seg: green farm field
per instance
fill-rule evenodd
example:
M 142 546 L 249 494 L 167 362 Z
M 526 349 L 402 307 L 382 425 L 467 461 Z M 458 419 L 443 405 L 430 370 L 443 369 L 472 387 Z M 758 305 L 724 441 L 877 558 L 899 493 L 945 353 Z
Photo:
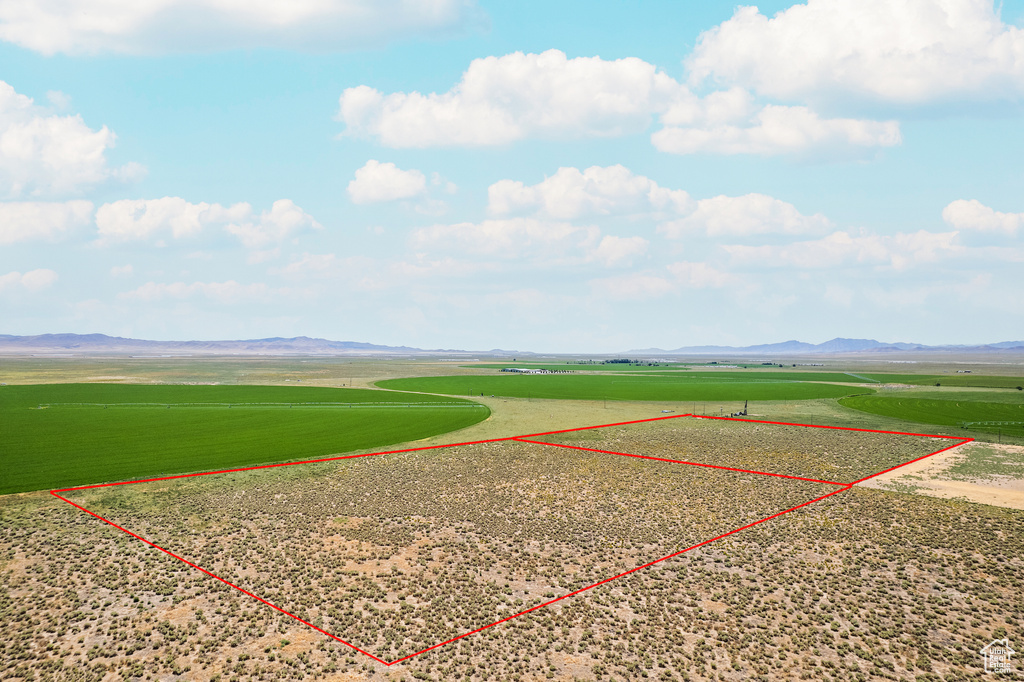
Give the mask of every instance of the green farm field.
M 883 374 L 869 373 L 862 376 L 884 383 L 900 383 L 925 386 L 934 386 L 938 384 L 944 387 L 964 387 L 1016 389 L 1020 387 L 1024 388 L 1024 378 L 1011 376 L 991 376 L 968 374 L 923 375 L 908 374 Z
M 0 456 L 0 494 L 11 493 L 312 458 L 406 442 L 464 428 L 488 418 L 490 409 L 470 401 L 377 390 L 315 387 L 53 384 L 0 387 L 0 413 L 4 441 Z
M 912 422 L 946 426 L 963 427 L 969 430 L 993 433 L 999 432 L 1018 437 L 1024 436 L 1024 402 L 988 401 L 979 398 L 985 395 L 976 393 L 959 396 L 952 394 L 941 398 L 921 397 L 917 394 L 901 396 L 853 396 L 839 399 L 840 405 L 865 412 Z
M 836 372 L 790 371 L 783 368 L 748 370 L 732 369 L 708 370 L 705 365 L 696 370 L 682 365 L 638 366 L 607 364 L 582 365 L 541 363 L 537 364 L 518 363 L 499 365 L 495 364 L 462 366 L 469 369 L 489 369 L 498 370 L 497 374 L 504 375 L 499 370 L 512 367 L 523 369 L 545 369 L 551 371 L 567 371 L 577 374 L 608 373 L 633 373 L 643 376 L 667 376 L 676 377 L 688 382 L 708 382 L 715 383 L 738 382 L 744 383 L 757 382 L 829 382 L 871 384 L 883 383 L 872 377 L 880 376 Z
M 742 378 L 735 374 L 707 376 L 685 375 L 680 376 L 564 375 L 521 375 L 509 374 L 493 376 L 460 376 L 387 379 L 376 383 L 383 388 L 451 395 L 490 395 L 525 398 L 553 399 L 655 401 L 796 400 L 839 397 L 863 393 L 874 393 L 870 389 L 832 384 L 780 380 L 772 377 L 758 378 L 748 375 Z
M 870 384 L 880 383 L 864 375 L 839 372 L 806 372 L 766 369 L 768 370 L 725 370 L 681 372 L 653 372 L 650 376 L 673 376 L 691 382 L 727 383 L 731 382 L 750 383 L 775 382 L 820 382 Z

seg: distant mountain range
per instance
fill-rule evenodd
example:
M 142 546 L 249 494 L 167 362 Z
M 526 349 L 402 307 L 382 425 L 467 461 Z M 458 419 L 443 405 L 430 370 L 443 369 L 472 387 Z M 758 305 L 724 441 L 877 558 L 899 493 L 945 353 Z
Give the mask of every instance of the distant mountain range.
M 470 351 L 455 349 L 422 349 L 405 346 L 393 346 L 305 337 L 207 341 L 160 341 L 115 337 L 102 334 L 45 334 L 33 336 L 0 335 L 0 354 L 65 354 L 78 355 L 101 354 L 188 355 L 278 355 L 417 356 L 451 355 L 456 356 L 523 357 L 536 356 L 533 352 L 494 349 L 486 351 Z M 820 344 L 812 344 L 793 340 L 780 343 L 736 347 L 711 345 L 682 347 L 671 350 L 652 348 L 631 350 L 619 355 L 627 356 L 706 355 L 797 355 L 934 351 L 1005 352 L 1024 352 L 1024 341 L 1012 341 L 980 345 L 959 345 L 931 346 L 915 343 L 885 343 L 874 340 L 837 338 Z
M 111 353 L 122 354 L 142 353 L 148 355 L 222 355 L 229 354 L 252 355 L 405 355 L 471 354 L 469 351 L 446 349 L 427 350 L 404 346 L 390 346 L 359 342 L 329 340 L 302 336 L 290 338 L 278 337 L 246 340 L 196 341 L 159 341 L 107 336 L 103 334 L 45 334 L 33 336 L 0 335 L 0 353 L 93 354 Z M 514 352 L 496 349 L 485 353 L 491 355 L 507 355 Z
M 691 346 L 668 350 L 653 348 L 629 351 L 630 354 L 701 355 L 713 354 L 778 355 L 833 354 L 842 353 L 938 351 L 955 351 L 988 352 L 1011 351 L 1024 352 L 1024 341 L 1011 341 L 980 345 L 952 345 L 932 346 L 916 343 L 899 342 L 893 343 L 880 342 L 872 339 L 858 339 L 836 338 L 820 344 L 814 344 L 793 340 L 777 343 L 738 347 L 732 346 Z

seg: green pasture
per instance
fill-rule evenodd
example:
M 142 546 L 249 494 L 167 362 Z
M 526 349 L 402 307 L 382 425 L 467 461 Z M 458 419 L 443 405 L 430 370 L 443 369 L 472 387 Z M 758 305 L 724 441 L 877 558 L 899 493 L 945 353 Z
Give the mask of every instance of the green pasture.
M 501 375 L 424 377 L 382 380 L 376 384 L 387 389 L 467 396 L 492 395 L 508 397 L 552 399 L 653 401 L 692 401 L 799 400 L 821 398 L 833 398 L 871 391 L 867 389 L 832 384 L 786 381 L 748 377 L 744 380 L 719 376 L 716 381 L 687 374 L 676 376 L 568 375 L 530 375 L 505 374 Z
M 769 382 L 820 382 L 870 384 L 877 382 L 864 375 L 858 375 L 840 372 L 804 372 L 767 369 L 763 370 L 738 370 L 692 371 L 685 374 L 664 372 L 659 374 L 663 376 L 674 376 L 692 382 L 726 383 L 731 382 L 746 383 Z
M 797 381 L 859 383 L 869 384 L 878 382 L 872 375 L 837 372 L 789 371 L 785 368 L 705 370 L 703 365 L 699 370 L 680 365 L 645 366 L 641 367 L 627 365 L 609 364 L 580 365 L 543 363 L 539 364 L 519 363 L 512 364 L 493 364 L 466 366 L 463 368 L 498 370 L 497 374 L 506 374 L 499 371 L 505 368 L 530 369 L 545 369 L 551 371 L 570 371 L 576 373 L 641 373 L 645 376 L 667 376 L 678 377 L 690 382 L 708 382 L 715 383 L 736 382 L 745 383 L 767 381 Z
M 896 395 L 907 396 L 923 399 L 953 401 L 985 402 L 996 403 L 1024 404 L 1024 395 L 1013 390 L 1006 391 L 979 389 L 969 389 L 921 388 L 901 391 Z M 885 395 L 884 391 L 879 395 Z
M 489 409 L 467 400 L 363 389 L 262 386 L 199 386 L 76 384 L 0 386 L 0 422 L 3 426 L 0 447 L 0 494 L 45 489 L 312 458 L 411 441 L 470 426 L 488 417 Z
M 1014 437 L 1024 436 L 1024 402 L 997 402 L 970 399 L 971 395 L 942 399 L 918 397 L 915 393 L 914 397 L 896 396 L 853 396 L 840 399 L 839 403 L 843 406 L 861 411 L 911 422 L 963 428 L 991 433 L 1001 432 Z
M 863 376 L 871 378 L 883 383 L 901 383 L 914 385 L 931 386 L 938 384 L 944 387 L 964 387 L 1016 389 L 1018 387 L 1024 388 L 1024 377 L 992 376 L 965 374 L 920 375 L 864 373 Z

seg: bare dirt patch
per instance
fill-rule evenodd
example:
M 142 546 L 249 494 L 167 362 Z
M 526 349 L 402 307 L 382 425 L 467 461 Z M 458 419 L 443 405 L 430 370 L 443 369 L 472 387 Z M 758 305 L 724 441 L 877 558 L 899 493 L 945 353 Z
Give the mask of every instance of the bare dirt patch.
M 867 487 L 915 493 L 949 499 L 959 499 L 1024 511 L 1024 446 L 972 442 L 898 469 L 861 484 Z

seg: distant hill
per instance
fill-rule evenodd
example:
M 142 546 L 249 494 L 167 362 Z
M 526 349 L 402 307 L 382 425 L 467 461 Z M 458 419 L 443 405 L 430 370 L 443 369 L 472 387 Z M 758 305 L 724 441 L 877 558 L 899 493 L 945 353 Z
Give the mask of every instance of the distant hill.
M 691 346 L 668 350 L 653 348 L 629 351 L 630 354 L 657 354 L 682 355 L 727 354 L 768 355 L 821 354 L 910 351 L 954 351 L 989 352 L 1009 351 L 1024 352 L 1024 341 L 1011 341 L 980 345 L 954 345 L 932 346 L 917 343 L 897 342 L 889 343 L 868 339 L 837 338 L 818 344 L 814 344 L 793 340 L 777 343 L 738 347 L 732 346 Z
M 536 352 L 495 349 L 483 351 L 471 351 L 456 349 L 422 349 L 413 347 L 379 345 L 365 342 L 339 341 L 302 336 L 288 338 L 278 337 L 244 340 L 184 341 L 164 341 L 114 337 L 103 334 L 76 334 L 64 333 L 29 336 L 0 335 L 0 354 L 56 354 L 87 355 L 91 354 L 190 355 L 269 355 L 426 356 L 449 355 L 457 357 L 485 356 L 493 358 L 535 356 Z M 875 352 L 954 351 L 989 352 L 1024 352 L 1024 341 L 1011 341 L 980 345 L 931 346 L 915 343 L 886 343 L 868 339 L 837 338 L 820 344 L 814 344 L 793 340 L 777 343 L 738 347 L 713 345 L 683 347 L 672 350 L 653 348 L 631 350 L 622 354 L 631 356 L 656 355 L 802 355 Z
M 290 338 L 277 337 L 247 340 L 196 341 L 161 341 L 114 337 L 102 334 L 45 334 L 33 336 L 0 335 L 0 353 L 47 353 L 96 354 L 109 353 L 124 354 L 141 353 L 149 355 L 172 354 L 199 354 L 286 355 L 406 355 L 471 354 L 469 350 L 437 349 L 427 350 L 405 346 L 387 346 L 362 342 L 338 341 L 301 336 Z M 506 355 L 517 352 L 496 350 L 481 352 L 476 350 L 473 354 Z

